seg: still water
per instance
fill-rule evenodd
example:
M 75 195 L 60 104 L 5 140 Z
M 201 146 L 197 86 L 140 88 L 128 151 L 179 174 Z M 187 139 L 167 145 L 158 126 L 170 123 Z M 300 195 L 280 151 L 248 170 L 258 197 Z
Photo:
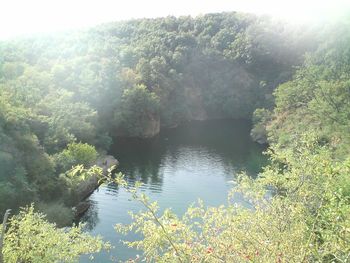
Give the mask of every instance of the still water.
M 120 162 L 118 170 L 124 173 L 130 183 L 140 180 L 144 183 L 142 189 L 152 200 L 157 201 L 162 209 L 169 207 L 179 215 L 183 214 L 188 206 L 201 198 L 207 206 L 215 206 L 227 203 L 227 193 L 232 186 L 238 172 L 244 171 L 254 177 L 266 162 L 266 157 L 262 155 L 263 147 L 253 142 L 249 136 L 250 128 L 249 122 L 238 120 L 233 121 L 221 120 L 219 121 L 195 122 L 173 129 L 165 130 L 155 138 L 145 140 L 137 139 L 116 139 L 110 151 Z M 138 238 L 134 235 L 122 236 L 114 231 L 114 224 L 119 223 L 130 223 L 129 211 L 139 212 L 143 207 L 138 203 L 130 199 L 130 195 L 123 190 L 114 185 L 109 185 L 101 187 L 88 198 L 92 206 L 80 221 L 86 223 L 86 230 L 93 235 L 101 235 L 106 241 L 110 241 L 115 248 L 108 253 L 104 252 L 94 255 L 94 262 L 108 262 L 112 257 L 124 261 L 140 253 L 123 245 L 120 240 L 132 240 Z M 80 262 L 92 262 L 86 257 L 82 257 Z

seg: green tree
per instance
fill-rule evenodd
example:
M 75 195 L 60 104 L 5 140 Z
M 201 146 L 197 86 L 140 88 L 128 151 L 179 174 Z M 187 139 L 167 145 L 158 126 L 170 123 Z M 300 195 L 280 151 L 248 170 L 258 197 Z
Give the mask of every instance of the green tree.
M 122 130 L 122 134 L 129 136 L 142 137 L 147 137 L 159 132 L 159 99 L 154 93 L 149 91 L 144 85 L 137 85 L 132 88 L 124 91 L 120 105 L 115 112 L 115 117 L 116 125 Z

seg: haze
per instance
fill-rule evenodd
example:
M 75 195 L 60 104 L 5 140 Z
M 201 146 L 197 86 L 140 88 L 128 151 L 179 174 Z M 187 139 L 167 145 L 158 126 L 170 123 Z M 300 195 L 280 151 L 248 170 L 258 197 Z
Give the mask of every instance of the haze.
M 191 1 L 185 0 L 171 1 L 151 0 L 147 1 L 137 0 L 120 1 L 112 0 L 91 0 L 87 1 L 79 0 L 54 0 L 50 1 L 44 0 L 36 0 L 30 1 L 16 0 L 2 2 L 2 13 L 0 17 L 0 39 L 5 39 L 19 36 L 81 28 L 92 26 L 101 23 L 106 22 L 148 17 L 148 18 L 172 15 L 176 16 L 187 15 L 195 16 L 206 13 L 229 11 L 237 11 L 261 14 L 267 14 L 294 22 L 302 22 L 306 20 L 325 19 L 332 18 L 338 16 L 350 7 L 350 3 L 345 0 L 325 1 L 319 1 L 315 0 L 307 1 L 298 0 L 290 1 L 266 0 L 268 1 L 250 0 L 237 0 Z

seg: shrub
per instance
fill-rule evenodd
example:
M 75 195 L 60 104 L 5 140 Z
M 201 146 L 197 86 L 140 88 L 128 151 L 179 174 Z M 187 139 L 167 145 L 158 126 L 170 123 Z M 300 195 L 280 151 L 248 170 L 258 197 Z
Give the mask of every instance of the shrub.
M 92 237 L 82 232 L 82 228 L 80 226 L 67 229 L 57 229 L 56 225 L 48 222 L 43 214 L 34 212 L 33 204 L 31 207 L 23 209 L 18 215 L 12 217 L 9 222 L 9 226 L 4 239 L 3 256 L 4 254 L 4 262 L 12 263 L 17 262 L 39 262 L 43 263 L 60 262 L 76 262 L 81 254 L 88 254 L 98 252 L 102 249 L 109 248 L 109 245 L 104 243 L 100 237 Z
M 79 165 L 83 165 L 87 167 L 93 164 L 94 161 L 96 161 L 98 154 L 94 146 L 92 146 L 86 143 L 70 143 L 65 150 L 60 153 L 55 155 L 54 157 L 56 164 L 56 169 L 60 172 L 64 172 L 70 169 L 74 166 Z

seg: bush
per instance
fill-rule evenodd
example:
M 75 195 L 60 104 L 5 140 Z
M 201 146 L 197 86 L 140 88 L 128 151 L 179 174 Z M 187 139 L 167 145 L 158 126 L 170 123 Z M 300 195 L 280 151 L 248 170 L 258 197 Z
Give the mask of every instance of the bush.
M 40 262 L 44 263 L 57 262 L 77 262 L 80 255 L 98 252 L 102 249 L 110 247 L 98 237 L 92 237 L 87 234 L 83 233 L 81 227 L 73 227 L 69 229 L 57 229 L 55 224 L 48 223 L 43 214 L 34 212 L 33 206 L 22 210 L 18 215 L 12 217 L 9 222 L 9 226 L 4 239 L 3 256 L 4 254 L 4 262 L 12 263 L 17 262 Z
M 98 154 L 94 146 L 92 146 L 86 143 L 70 143 L 65 150 L 58 154 L 54 155 L 54 159 L 56 164 L 56 168 L 58 172 L 64 172 L 70 169 L 74 166 L 78 165 L 82 165 L 86 167 L 90 166 L 97 160 Z

